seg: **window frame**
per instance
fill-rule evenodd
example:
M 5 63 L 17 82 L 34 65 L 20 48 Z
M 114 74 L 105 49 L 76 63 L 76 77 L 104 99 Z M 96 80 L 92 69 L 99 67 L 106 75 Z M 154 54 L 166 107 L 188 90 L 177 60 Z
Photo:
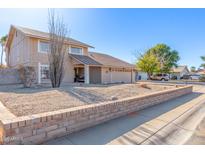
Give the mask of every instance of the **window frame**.
M 50 51 L 42 51 L 40 46 L 41 44 L 41 42 L 46 43 L 48 43 L 48 47 L 49 47 L 49 42 L 40 40 L 38 40 L 38 52 L 41 53 L 45 53 L 45 54 L 49 52 Z M 48 49 L 48 50 L 49 50 L 50 49 Z
M 83 48 L 81 47 L 70 46 L 69 49 L 69 53 L 72 54 L 79 55 L 83 55 Z M 71 52 L 72 48 L 76 48 L 81 49 L 81 53 L 73 53 Z
M 42 76 L 42 68 L 45 67 L 43 68 L 47 67 L 49 72 L 49 65 L 45 64 L 40 64 L 40 70 L 39 71 L 40 75 L 40 79 L 41 81 L 44 80 L 49 80 L 51 78 L 45 79 L 43 79 Z

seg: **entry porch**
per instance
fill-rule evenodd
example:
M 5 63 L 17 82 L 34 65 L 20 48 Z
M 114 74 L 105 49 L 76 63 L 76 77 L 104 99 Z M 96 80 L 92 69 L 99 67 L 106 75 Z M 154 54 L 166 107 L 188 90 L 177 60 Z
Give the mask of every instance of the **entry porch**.
M 101 64 L 97 62 L 88 56 L 80 55 L 76 55 L 70 54 L 74 68 L 74 82 L 82 82 L 88 84 L 97 84 L 102 83 L 101 74 Z

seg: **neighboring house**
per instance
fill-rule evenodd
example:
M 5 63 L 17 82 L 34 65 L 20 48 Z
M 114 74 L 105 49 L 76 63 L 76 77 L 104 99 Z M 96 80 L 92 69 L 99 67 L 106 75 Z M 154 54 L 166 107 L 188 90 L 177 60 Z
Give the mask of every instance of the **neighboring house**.
M 65 72 L 63 82 L 73 82 L 78 81 L 79 78 L 86 83 L 119 83 L 123 82 L 126 83 L 135 82 L 135 66 L 126 62 L 116 58 L 108 55 L 95 52 L 88 52 L 89 48 L 94 48 L 89 45 L 73 39 L 71 38 L 67 38 L 64 44 L 67 49 L 67 53 L 65 57 L 65 66 L 64 64 Z M 8 38 L 6 44 L 6 61 L 8 66 L 13 68 L 17 68 L 20 66 L 34 66 L 37 76 L 37 82 L 41 83 L 49 80 L 49 72 L 48 57 L 47 53 L 49 50 L 49 34 L 47 33 L 31 29 L 12 25 L 9 32 Z
M 139 71 L 135 74 L 137 74 L 136 79 L 137 80 L 147 80 L 148 78 L 148 74 L 145 72 Z
M 193 74 L 205 75 L 205 69 L 198 69 L 197 71 L 192 73 Z
M 173 67 L 171 71 L 171 77 L 176 76 L 178 80 L 184 75 L 186 75 L 190 73 L 188 67 L 186 66 L 179 66 L 177 67 Z

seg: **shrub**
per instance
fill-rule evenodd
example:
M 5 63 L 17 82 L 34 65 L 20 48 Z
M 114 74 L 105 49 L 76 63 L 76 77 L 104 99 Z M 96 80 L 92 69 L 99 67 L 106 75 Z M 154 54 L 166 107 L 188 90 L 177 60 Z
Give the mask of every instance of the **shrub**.
M 30 88 L 35 81 L 36 77 L 36 75 L 34 67 L 29 66 L 23 67 L 25 66 L 21 66 L 20 65 L 19 70 L 20 77 L 23 83 L 25 88 Z
M 7 67 L 7 66 L 2 64 L 2 66 L 0 63 L 0 69 L 6 69 Z
M 199 81 L 204 82 L 205 82 L 205 75 L 201 75 L 203 76 L 200 76 Z

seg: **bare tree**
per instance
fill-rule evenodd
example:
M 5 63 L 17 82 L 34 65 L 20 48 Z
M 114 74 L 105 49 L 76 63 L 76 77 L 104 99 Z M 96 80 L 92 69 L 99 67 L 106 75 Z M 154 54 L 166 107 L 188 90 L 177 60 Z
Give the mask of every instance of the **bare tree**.
M 48 55 L 49 65 L 50 77 L 52 85 L 53 88 L 58 87 L 60 87 L 64 74 L 64 60 L 66 52 L 66 47 L 65 49 L 64 42 L 66 41 L 67 29 L 66 25 L 64 23 L 63 19 L 58 16 L 56 17 L 54 10 L 49 10 L 49 15 L 48 19 L 49 19 L 48 25 L 50 42 L 49 41 L 50 47 Z

